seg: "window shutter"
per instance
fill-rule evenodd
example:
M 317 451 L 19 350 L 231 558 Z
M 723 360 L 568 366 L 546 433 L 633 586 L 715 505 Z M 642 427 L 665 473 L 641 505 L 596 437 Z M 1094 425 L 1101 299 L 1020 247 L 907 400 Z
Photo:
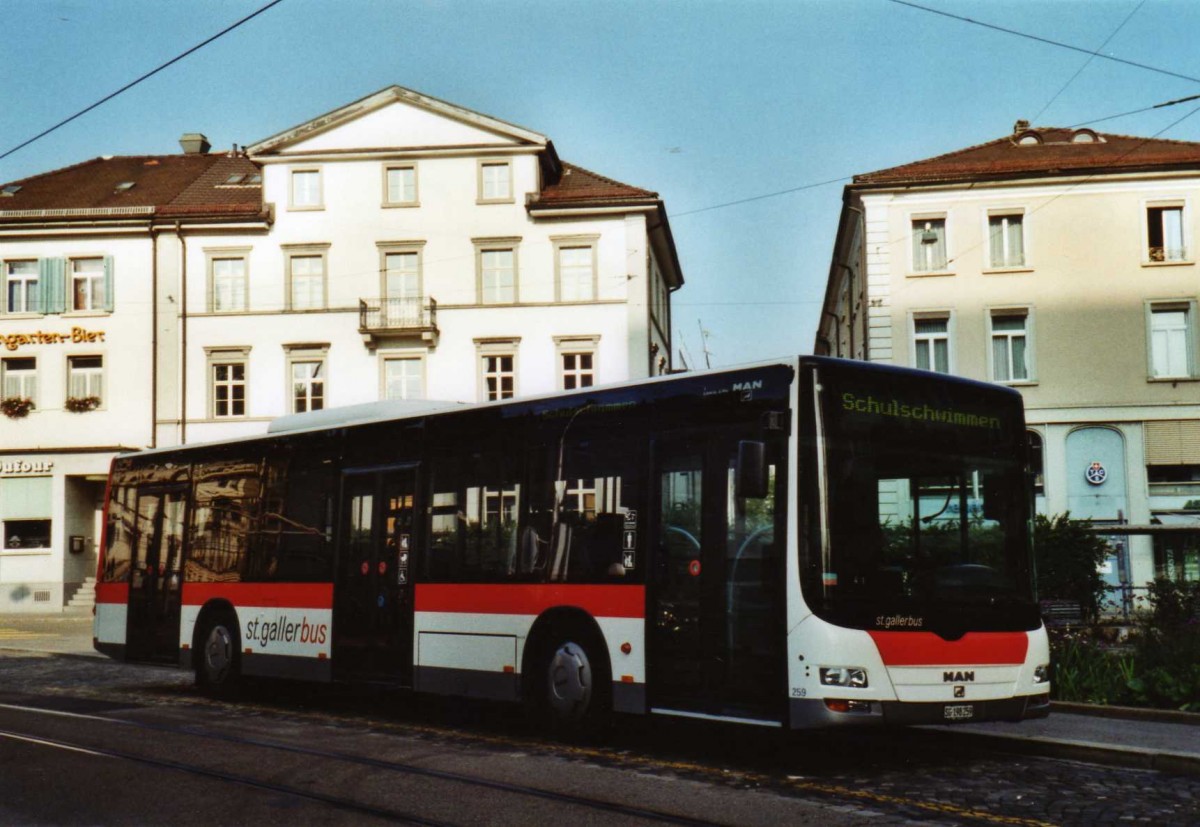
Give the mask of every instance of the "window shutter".
M 1145 426 L 1145 439 L 1146 461 L 1148 465 L 1187 465 L 1200 464 L 1200 421 L 1192 420 L 1176 420 L 1172 421 L 1148 422 Z
M 64 313 L 66 308 L 66 264 L 65 259 L 59 258 L 39 259 L 39 283 L 43 306 L 43 312 L 49 314 Z
M 104 257 L 103 261 L 104 273 L 104 310 L 112 312 L 114 308 L 113 273 L 113 257 L 110 255 Z

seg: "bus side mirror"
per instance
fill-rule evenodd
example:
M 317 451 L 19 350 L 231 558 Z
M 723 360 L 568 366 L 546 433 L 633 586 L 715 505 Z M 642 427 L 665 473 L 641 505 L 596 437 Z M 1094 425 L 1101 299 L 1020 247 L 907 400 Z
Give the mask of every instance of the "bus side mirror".
M 750 498 L 761 499 L 767 497 L 769 493 L 768 471 L 766 461 L 766 445 L 760 441 L 739 441 L 738 445 L 735 475 L 735 496 L 739 498 Z

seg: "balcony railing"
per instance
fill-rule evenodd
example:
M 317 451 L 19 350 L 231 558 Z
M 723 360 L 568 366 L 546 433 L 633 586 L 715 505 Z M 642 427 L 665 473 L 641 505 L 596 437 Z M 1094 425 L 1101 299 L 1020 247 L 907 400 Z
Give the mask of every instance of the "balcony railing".
M 368 346 L 375 346 L 381 338 L 395 338 L 416 337 L 435 344 L 438 333 L 436 317 L 438 303 L 432 298 L 386 298 L 360 299 L 360 319 L 359 330 Z

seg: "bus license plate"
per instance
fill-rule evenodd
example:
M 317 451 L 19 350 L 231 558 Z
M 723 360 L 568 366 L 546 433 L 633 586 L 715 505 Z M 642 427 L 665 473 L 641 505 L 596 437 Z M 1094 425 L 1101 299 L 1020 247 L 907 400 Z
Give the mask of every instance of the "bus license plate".
M 944 706 L 944 719 L 952 721 L 960 721 L 972 719 L 974 716 L 974 705 L 970 704 L 953 704 Z

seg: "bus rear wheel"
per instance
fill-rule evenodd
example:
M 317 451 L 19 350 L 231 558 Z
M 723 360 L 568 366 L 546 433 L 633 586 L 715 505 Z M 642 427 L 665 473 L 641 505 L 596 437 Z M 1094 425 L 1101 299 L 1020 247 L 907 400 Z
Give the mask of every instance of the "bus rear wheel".
M 235 619 L 228 613 L 223 612 L 211 616 L 202 628 L 195 666 L 197 686 L 216 692 L 227 691 L 236 684 L 240 675 L 240 637 Z
M 573 629 L 571 633 L 547 637 L 534 670 L 532 691 L 528 699 L 533 716 L 554 731 L 565 734 L 578 734 L 596 729 L 607 716 L 611 689 L 608 666 L 600 644 L 593 636 Z

